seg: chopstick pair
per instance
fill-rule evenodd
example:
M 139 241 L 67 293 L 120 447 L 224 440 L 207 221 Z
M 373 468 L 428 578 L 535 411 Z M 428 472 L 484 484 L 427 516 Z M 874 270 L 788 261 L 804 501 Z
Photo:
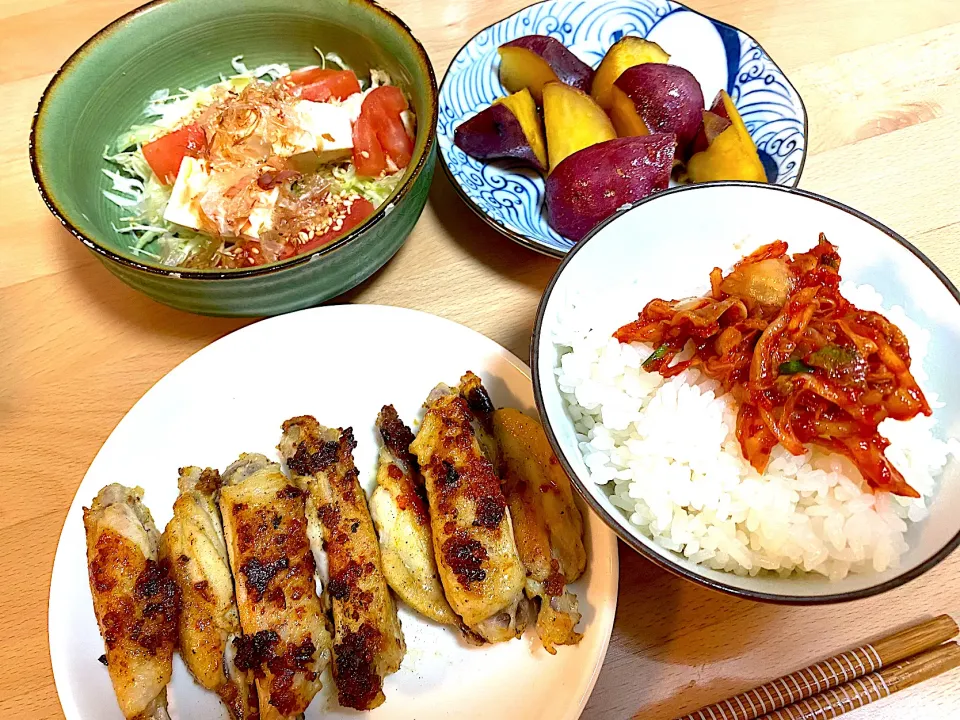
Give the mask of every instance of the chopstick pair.
M 820 720 L 837 716 L 947 671 L 960 665 L 960 646 L 955 642 L 947 642 L 958 634 L 958 625 L 949 615 L 941 615 L 874 642 L 832 657 L 715 704 L 704 707 L 677 720 Z

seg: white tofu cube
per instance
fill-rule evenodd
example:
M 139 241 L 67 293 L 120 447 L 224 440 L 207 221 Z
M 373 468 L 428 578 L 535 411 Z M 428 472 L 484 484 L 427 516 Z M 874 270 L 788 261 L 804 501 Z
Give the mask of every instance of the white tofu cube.
M 171 193 L 171 197 L 164 211 L 163 219 L 173 223 L 196 230 L 200 228 L 200 217 L 198 205 L 199 198 L 203 194 L 210 179 L 204 161 L 193 157 L 185 156 L 182 161 Z
M 316 152 L 322 163 L 349 156 L 353 151 L 351 109 L 342 105 L 301 100 L 294 105 L 292 118 L 298 126 L 282 144 L 275 144 L 274 151 L 278 156 L 286 157 L 307 152 Z
M 164 211 L 164 220 L 196 230 L 200 230 L 200 202 L 214 179 L 208 171 L 204 161 L 189 157 L 184 157 L 172 190 L 170 201 Z M 281 190 L 277 187 L 269 191 L 256 191 L 255 202 L 247 221 L 242 230 L 243 234 L 257 239 L 263 231 L 272 228 L 272 214 Z M 230 234 L 230 219 L 216 214 L 210 218 L 223 234 Z M 213 192 L 217 192 L 217 183 L 214 182 Z

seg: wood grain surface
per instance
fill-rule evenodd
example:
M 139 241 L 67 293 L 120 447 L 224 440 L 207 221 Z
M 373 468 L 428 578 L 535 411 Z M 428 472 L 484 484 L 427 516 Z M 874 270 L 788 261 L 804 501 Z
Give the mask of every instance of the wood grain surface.
M 51 674 L 46 631 L 50 573 L 61 524 L 83 474 L 103 441 L 135 401 L 175 365 L 212 341 L 251 321 L 204 318 L 161 306 L 121 284 L 47 212 L 31 179 L 27 150 L 28 127 L 42 89 L 67 56 L 101 26 L 138 4 L 135 0 L 0 0 L 0 294 L 0 584 L 0 718 L 62 718 Z M 690 6 L 756 36 L 800 90 L 810 117 L 809 153 L 800 186 L 846 202 L 900 231 L 960 284 L 960 140 L 960 1 L 944 0 L 690 0 Z M 672 718 L 921 619 L 947 611 L 960 618 L 960 553 L 952 556 L 922 578 L 878 598 L 831 607 L 789 608 L 732 599 L 673 577 L 621 546 L 620 604 L 608 656 L 583 718 Z M 470 326 L 526 359 L 536 303 L 558 263 L 526 250 L 495 233 L 469 212 L 438 168 L 426 210 L 411 237 L 391 263 L 341 301 L 398 305 L 431 312 Z M 425 44 L 440 77 L 453 54 L 474 32 L 525 5 L 523 0 L 386 0 Z M 960 670 L 952 672 L 850 714 L 850 719 L 956 718 L 960 704 Z

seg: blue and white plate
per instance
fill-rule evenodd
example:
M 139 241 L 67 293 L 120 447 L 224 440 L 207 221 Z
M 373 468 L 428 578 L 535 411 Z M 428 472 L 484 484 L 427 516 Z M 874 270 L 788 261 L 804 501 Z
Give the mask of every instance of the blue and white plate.
M 548 0 L 526 8 L 478 33 L 457 53 L 445 75 L 440 91 L 437 138 L 443 167 L 470 207 L 494 228 L 523 245 L 552 256 L 563 257 L 575 243 L 550 229 L 543 211 L 544 183 L 540 173 L 509 161 L 482 162 L 470 157 L 452 143 L 456 127 L 507 93 L 499 82 L 497 47 L 524 35 L 541 34 L 556 38 L 595 69 L 608 48 L 625 35 L 645 37 L 660 44 L 671 57 L 671 63 L 687 68 L 700 82 L 707 103 L 723 88 L 731 95 L 758 148 L 770 182 L 795 187 L 805 160 L 807 119 L 801 98 L 786 76 L 752 37 L 733 27 L 711 19 L 672 0 Z

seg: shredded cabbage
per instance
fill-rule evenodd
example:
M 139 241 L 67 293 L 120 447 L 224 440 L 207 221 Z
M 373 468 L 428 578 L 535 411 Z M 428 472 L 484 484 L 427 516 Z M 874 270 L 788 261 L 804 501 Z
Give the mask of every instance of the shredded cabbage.
M 331 52 L 325 52 L 314 45 L 314 51 L 321 57 L 321 67 L 325 69 L 328 62 L 335 64 L 342 70 L 353 70 L 337 53 Z
M 400 183 L 404 175 L 404 171 L 399 171 L 381 178 L 366 178 L 358 176 L 354 166 L 352 164 L 345 166 L 337 166 L 332 169 L 332 174 L 346 192 L 354 192 L 371 202 L 375 207 L 379 207 L 393 192 Z
M 288 65 L 280 63 L 274 63 L 257 66 L 253 70 L 249 70 L 243 62 L 243 55 L 238 55 L 231 60 L 231 64 L 237 73 L 233 78 L 240 77 L 252 79 L 266 79 L 272 82 L 290 73 L 290 69 Z M 222 80 L 231 79 L 221 77 Z
M 370 87 L 374 88 L 382 86 L 392 85 L 392 78 L 387 72 L 374 68 L 370 70 Z
M 111 190 L 102 191 L 105 197 L 120 207 L 131 210 L 131 215 L 121 218 L 122 226 L 113 228 L 119 235 L 129 234 L 134 238 L 128 249 L 135 255 L 143 255 L 166 265 L 177 265 L 183 263 L 201 244 L 210 243 L 210 238 L 167 221 L 162 217 L 171 195 L 172 187 L 161 183 L 151 171 L 138 144 L 131 150 L 110 154 L 109 147 L 105 149 L 103 158 L 118 167 L 119 172 L 105 168 L 101 171 L 112 181 Z

